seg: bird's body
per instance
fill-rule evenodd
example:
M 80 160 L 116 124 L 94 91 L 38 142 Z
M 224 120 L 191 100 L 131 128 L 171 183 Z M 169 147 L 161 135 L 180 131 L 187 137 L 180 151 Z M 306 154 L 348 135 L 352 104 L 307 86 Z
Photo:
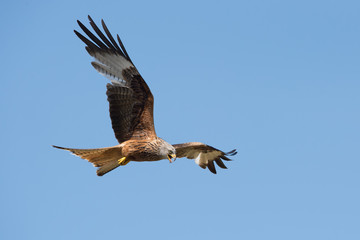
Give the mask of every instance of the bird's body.
M 176 157 L 175 154 L 176 150 L 172 145 L 166 142 L 162 138 L 157 137 L 153 139 L 141 140 L 128 140 L 118 145 L 112 147 L 93 149 L 78 149 L 66 148 L 55 146 L 54 147 L 61 149 L 67 150 L 80 157 L 87 160 L 92 163 L 95 167 L 99 167 L 97 174 L 101 176 L 110 171 L 121 165 L 126 165 L 129 161 L 140 162 L 149 161 L 147 162 L 157 161 L 165 159 L 169 159 L 170 163 L 172 160 L 171 159 Z M 126 159 L 126 162 L 119 162 L 120 159 Z M 112 169 L 108 169 L 110 165 Z M 119 163 L 114 165 L 113 163 Z
M 114 132 L 119 144 L 112 147 L 92 149 L 82 149 L 66 148 L 55 146 L 57 148 L 67 150 L 80 157 L 89 161 L 96 167 L 98 167 L 97 174 L 101 176 L 114 169 L 130 162 L 155 161 L 167 159 L 171 162 L 176 158 L 186 157 L 195 161 L 200 167 L 204 168 L 208 167 L 211 172 L 216 173 L 214 162 L 221 168 L 227 168 L 221 160 L 231 160 L 225 155 L 236 155 L 236 150 L 226 153 L 205 144 L 196 142 L 171 145 L 156 135 L 153 118 L 153 110 L 154 98 L 148 86 L 141 76 L 128 55 L 118 35 L 117 38 L 119 45 L 118 45 L 102 20 L 102 25 L 106 35 L 104 35 L 89 16 L 90 24 L 99 37 L 91 33 L 82 23 L 78 21 L 80 27 L 92 41 L 91 41 L 75 30 L 76 35 L 87 45 L 85 50 L 97 60 L 91 63 L 95 69 L 111 81 L 107 86 L 107 92 L 110 116 Z
M 123 156 L 132 161 L 140 162 L 147 161 L 157 161 L 168 158 L 168 151 L 167 151 L 169 143 L 166 142 L 162 139 L 158 137 L 152 140 L 129 140 L 119 145 L 125 154 Z M 176 151 L 173 147 L 174 153 Z

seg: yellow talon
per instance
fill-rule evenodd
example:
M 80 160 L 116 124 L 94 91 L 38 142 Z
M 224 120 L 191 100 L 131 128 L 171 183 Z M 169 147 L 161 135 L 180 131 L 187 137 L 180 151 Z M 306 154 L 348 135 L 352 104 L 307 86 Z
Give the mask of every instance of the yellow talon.
M 126 157 L 122 157 L 122 158 L 118 160 L 118 164 L 123 166 L 129 163 L 130 161 L 131 160 L 126 160 Z

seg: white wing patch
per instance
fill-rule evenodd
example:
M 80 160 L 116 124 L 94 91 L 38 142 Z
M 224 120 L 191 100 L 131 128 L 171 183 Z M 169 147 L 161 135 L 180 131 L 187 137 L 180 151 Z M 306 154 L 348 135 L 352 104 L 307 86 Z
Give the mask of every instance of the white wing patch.
M 122 56 L 118 54 L 112 53 L 98 52 L 94 52 L 92 56 L 100 62 L 112 69 L 115 69 L 121 72 L 124 69 L 130 68 L 133 64 L 127 60 Z
M 200 166 L 200 167 L 205 169 L 208 164 L 209 161 L 213 161 L 218 157 L 219 153 L 220 152 L 214 151 L 210 151 L 212 152 L 202 153 L 201 151 L 195 159 L 195 163 Z M 193 151 L 195 154 L 199 152 Z M 190 158 L 189 156 L 188 158 Z
M 195 163 L 200 166 L 202 167 L 202 165 L 201 158 L 202 154 L 201 151 L 195 159 Z
M 96 62 L 92 62 L 93 67 L 100 73 L 109 79 L 112 83 L 116 84 L 120 84 L 120 85 L 125 87 L 127 85 L 125 80 L 122 74 L 122 71 L 131 67 L 134 67 L 132 63 L 124 58 L 124 57 L 120 55 L 115 53 L 99 52 L 91 52 L 91 56 L 92 56 L 98 61 Z
M 113 84 L 117 84 L 123 87 L 126 87 L 127 83 L 126 81 L 119 77 L 119 76 L 123 76 L 120 74 L 122 73 L 110 68 L 107 66 L 97 62 L 92 62 L 92 66 L 101 74 L 110 80 Z

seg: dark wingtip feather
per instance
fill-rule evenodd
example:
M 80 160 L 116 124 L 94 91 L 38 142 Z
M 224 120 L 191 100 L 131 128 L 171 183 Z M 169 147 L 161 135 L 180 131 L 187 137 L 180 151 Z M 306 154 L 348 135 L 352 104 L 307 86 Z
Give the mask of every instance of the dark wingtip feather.
M 220 157 L 220 158 L 227 161 L 232 161 L 231 159 L 226 156 L 233 156 L 237 154 L 237 153 L 236 149 L 231 150 L 230 152 L 224 153 L 225 154 Z
M 224 155 L 225 156 L 221 156 L 220 158 L 226 161 L 233 161 L 227 157 Z
M 101 48 L 106 49 L 107 49 L 107 46 L 103 43 L 92 33 L 78 20 L 77 19 L 78 24 L 80 27 L 89 38 Z
M 237 153 L 236 149 L 234 149 L 229 152 L 225 153 L 225 155 L 232 156 L 236 155 Z
M 221 168 L 226 169 L 227 169 L 227 168 L 220 158 L 216 159 L 215 160 L 216 164 Z
M 216 174 L 216 169 L 214 164 L 213 161 L 209 161 L 207 166 L 210 171 L 214 174 Z
M 74 30 L 74 32 L 88 47 L 94 49 L 98 49 L 99 47 L 85 37 L 80 33 L 78 31 Z
M 126 56 L 128 60 L 132 63 L 131 59 L 128 54 L 120 38 L 118 34 L 117 35 L 117 39 L 120 45 L 120 46 L 122 49 L 125 56 L 125 58 Z
M 93 29 L 101 39 L 107 46 L 110 49 L 116 52 L 117 51 L 116 49 L 109 41 L 97 26 L 90 16 L 88 16 L 90 22 L 90 26 L 91 25 Z
M 122 54 L 122 52 L 120 48 L 112 36 L 105 23 L 103 19 L 101 19 L 101 23 L 104 30 L 106 34 L 110 40 L 113 45 L 117 50 L 118 51 Z

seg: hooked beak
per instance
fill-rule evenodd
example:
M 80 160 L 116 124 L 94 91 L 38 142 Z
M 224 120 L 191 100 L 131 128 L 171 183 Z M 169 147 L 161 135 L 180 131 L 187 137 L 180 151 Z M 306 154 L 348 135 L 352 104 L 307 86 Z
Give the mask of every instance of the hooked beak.
M 171 154 L 167 155 L 167 156 L 170 163 L 174 162 L 176 159 L 176 155 L 174 154 Z

